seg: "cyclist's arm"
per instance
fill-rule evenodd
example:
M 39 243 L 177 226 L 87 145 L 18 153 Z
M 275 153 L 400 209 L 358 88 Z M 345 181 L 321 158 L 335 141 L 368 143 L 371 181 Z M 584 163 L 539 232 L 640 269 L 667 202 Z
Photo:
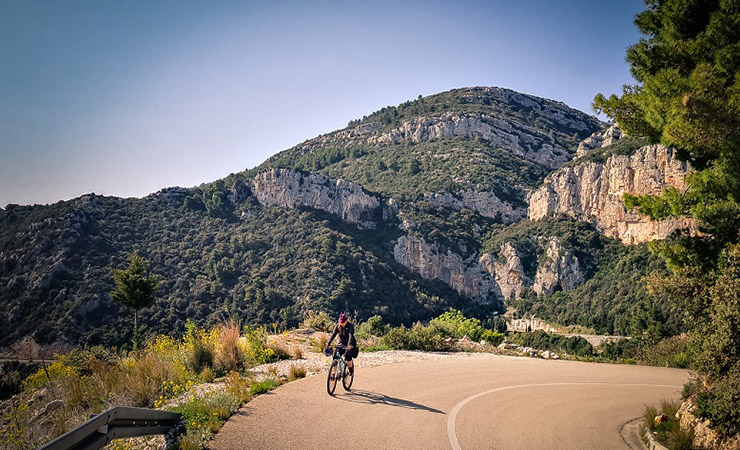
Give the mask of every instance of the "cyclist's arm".
M 352 347 L 352 344 L 354 336 L 354 326 L 351 327 L 353 328 L 349 332 L 348 340 L 347 341 L 348 347 Z
M 334 330 L 332 334 L 327 343 L 327 347 L 329 347 L 331 344 L 334 338 L 337 336 L 338 332 L 338 326 L 335 326 Z

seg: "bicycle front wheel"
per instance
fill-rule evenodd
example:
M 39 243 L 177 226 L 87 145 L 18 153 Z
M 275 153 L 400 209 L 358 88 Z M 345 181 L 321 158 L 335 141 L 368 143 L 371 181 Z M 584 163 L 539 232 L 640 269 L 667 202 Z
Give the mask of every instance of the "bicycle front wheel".
M 333 395 L 335 391 L 338 380 L 340 376 L 339 371 L 338 365 L 338 361 L 334 360 L 331 365 L 327 377 L 327 391 L 329 395 Z

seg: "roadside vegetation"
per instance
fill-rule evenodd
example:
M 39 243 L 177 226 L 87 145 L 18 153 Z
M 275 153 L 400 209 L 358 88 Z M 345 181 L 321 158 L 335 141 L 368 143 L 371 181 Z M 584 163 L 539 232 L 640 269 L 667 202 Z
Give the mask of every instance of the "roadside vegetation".
M 738 28 L 740 14 L 736 2 L 726 1 L 713 2 L 666 0 L 646 2 L 646 9 L 637 15 L 634 23 L 644 37 L 627 49 L 627 60 L 637 84 L 624 86 L 621 95 L 597 95 L 594 100 L 594 108 L 615 120 L 626 134 L 675 148 L 677 158 L 690 164 L 694 171 L 687 176 L 685 188 L 666 188 L 660 195 L 637 196 L 625 194 L 623 200 L 626 208 L 658 220 L 674 217 L 689 217 L 695 219 L 699 233 L 678 229 L 667 240 L 651 242 L 649 248 L 664 259 L 670 273 L 653 275 L 649 283 L 650 291 L 668 298 L 686 314 L 697 348 L 695 363 L 701 383 L 693 397 L 699 418 L 709 420 L 712 428 L 729 438 L 740 432 L 740 281 L 740 101 L 740 58 L 736 57 L 740 39 Z
M 659 409 L 653 406 L 646 406 L 643 412 L 643 423 L 642 427 L 643 431 L 647 430 L 662 444 L 670 450 L 693 450 L 693 430 L 688 430 L 682 429 L 676 415 L 681 402 L 665 400 L 660 403 Z
M 76 349 L 65 355 L 56 355 L 55 361 L 27 377 L 22 384 L 22 392 L 7 402 L 8 411 L 3 411 L 3 420 L 0 424 L 0 448 L 17 450 L 34 448 L 76 427 L 95 414 L 113 406 L 129 406 L 166 409 L 182 413 L 184 430 L 177 443 L 180 449 L 200 449 L 230 416 L 253 395 L 258 395 L 277 387 L 281 382 L 276 376 L 258 379 L 248 369 L 254 366 L 272 362 L 288 355 L 278 346 L 267 344 L 267 331 L 263 328 L 240 327 L 231 321 L 210 329 L 203 329 L 189 323 L 185 334 L 179 339 L 161 335 L 149 340 L 141 350 L 120 354 L 102 347 Z M 296 364 L 291 373 L 292 380 L 305 376 L 305 370 Z
M 178 339 L 162 335 L 149 339 L 139 351 L 119 352 L 99 346 L 73 350 L 66 354 L 56 356 L 54 362 L 36 371 L 21 382 L 21 393 L 6 402 L 0 429 L 0 450 L 31 449 L 81 424 L 91 415 L 116 405 L 166 409 L 183 414 L 184 432 L 180 434 L 177 444 L 180 449 L 201 449 L 228 418 L 253 396 L 267 392 L 284 382 L 306 377 L 307 369 L 298 360 L 305 357 L 301 346 L 289 345 L 279 338 L 288 334 L 271 335 L 266 328 L 241 327 L 233 322 L 226 322 L 209 329 L 198 327 L 188 321 L 185 333 Z M 425 324 L 418 322 L 412 326 L 390 326 L 378 314 L 356 324 L 356 334 L 362 351 L 396 350 L 451 351 L 473 351 L 515 355 L 542 356 L 545 350 L 561 358 L 601 362 L 638 363 L 684 367 L 693 363 L 690 340 L 685 336 L 651 346 L 638 339 L 617 342 L 595 350 L 584 338 L 541 332 L 505 332 L 505 318 L 484 321 L 467 317 L 460 311 L 451 308 Z M 297 334 L 305 340 L 303 349 L 320 353 L 326 344 L 327 335 L 336 323 L 326 312 L 308 312 L 301 326 L 315 331 Z M 258 378 L 250 368 L 276 362 L 282 359 L 296 360 L 280 378 L 272 363 L 272 370 Z

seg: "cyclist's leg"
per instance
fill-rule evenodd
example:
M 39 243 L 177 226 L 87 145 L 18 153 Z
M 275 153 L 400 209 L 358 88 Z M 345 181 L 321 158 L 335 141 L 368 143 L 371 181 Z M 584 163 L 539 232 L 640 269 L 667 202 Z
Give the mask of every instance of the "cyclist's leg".
M 345 357 L 347 361 L 348 365 L 349 370 L 350 368 L 350 373 L 353 374 L 354 370 L 354 364 L 353 359 L 358 356 L 359 350 L 356 346 L 353 349 L 347 352 Z

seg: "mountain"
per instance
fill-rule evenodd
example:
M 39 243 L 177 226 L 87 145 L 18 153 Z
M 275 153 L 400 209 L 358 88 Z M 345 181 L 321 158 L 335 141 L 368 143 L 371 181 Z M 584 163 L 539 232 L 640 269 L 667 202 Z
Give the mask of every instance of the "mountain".
M 271 157 L 260 166 L 196 188 L 168 188 L 138 200 L 90 195 L 46 206 L 9 205 L 0 212 L 0 324 L 0 346 L 31 336 L 41 343 L 124 344 L 129 338 L 128 312 L 108 298 L 112 287 L 111 268 L 124 266 L 127 253 L 137 250 L 164 280 L 157 301 L 141 315 L 148 330 L 167 334 L 181 332 L 187 319 L 207 325 L 231 316 L 246 323 L 296 326 L 307 310 L 356 311 L 361 320 L 377 313 L 393 324 L 429 319 L 451 306 L 485 319 L 509 306 L 566 324 L 582 324 L 603 332 L 636 334 L 660 325 L 663 334 L 675 332 L 681 326 L 665 300 L 648 297 L 639 281 L 643 273 L 664 270 L 661 262 L 647 252 L 644 244 L 626 245 L 664 237 L 682 222 L 654 226 L 622 209 L 621 193 L 643 193 L 680 183 L 690 168 L 673 161 L 671 150 L 634 141 L 593 117 L 556 102 L 500 88 L 458 89 L 384 108 L 339 130 L 310 140 Z

